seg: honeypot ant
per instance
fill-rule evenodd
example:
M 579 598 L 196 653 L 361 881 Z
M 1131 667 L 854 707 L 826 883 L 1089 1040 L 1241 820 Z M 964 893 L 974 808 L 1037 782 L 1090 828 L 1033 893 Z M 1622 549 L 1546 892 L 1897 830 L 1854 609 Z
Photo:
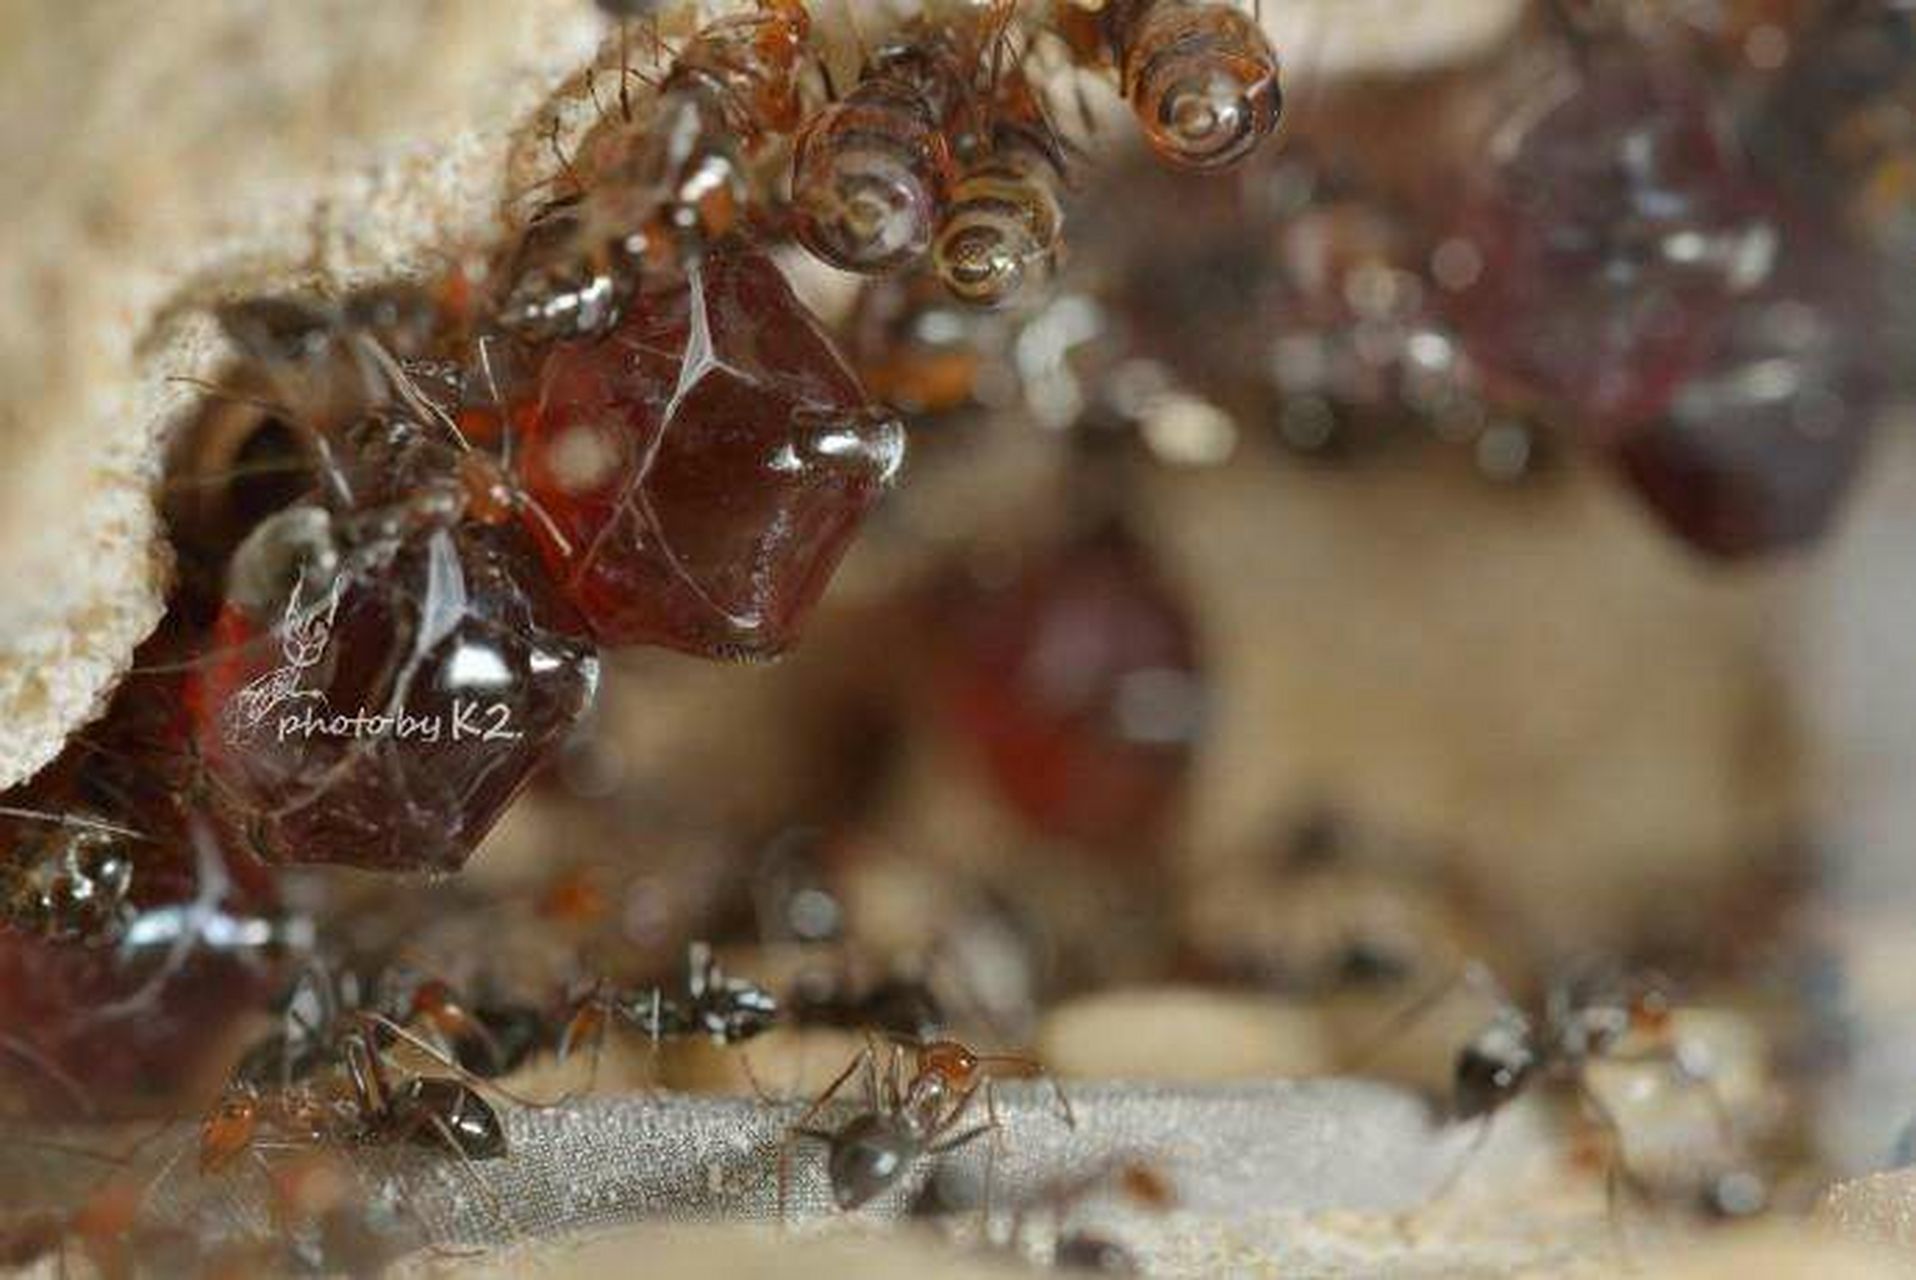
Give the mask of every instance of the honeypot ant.
M 1225 0 L 1117 0 L 1098 6 L 1058 0 L 1055 33 L 1078 66 L 1112 65 L 1120 91 L 1138 120 L 1153 154 L 1172 167 L 1219 172 L 1241 163 L 1276 127 L 1283 110 L 1278 57 L 1255 14 L 1247 14 Z
M 25 827 L 27 833 L 0 852 L 0 929 L 16 929 L 51 941 L 103 946 L 120 940 L 137 913 L 129 897 L 135 868 L 130 843 L 147 839 L 140 832 L 89 814 L 47 814 L 11 806 L 0 806 L 0 832 L 16 821 L 46 828 L 40 831 Z
M 565 190 L 534 213 L 526 235 L 507 267 L 498 320 L 507 331 L 531 343 L 599 336 L 615 325 L 631 299 L 651 278 L 671 279 L 686 260 L 743 226 L 754 187 L 748 162 L 767 138 L 796 129 L 802 115 L 798 84 L 811 28 L 805 0 L 760 0 L 755 10 L 720 17 L 696 31 L 656 81 L 628 67 L 621 27 L 620 115 L 603 121 L 583 142 L 579 164 L 560 154 Z M 633 120 L 626 78 L 640 78 L 655 89 L 648 119 Z M 617 0 L 606 7 L 622 19 L 644 4 Z
M 1075 1117 L 1064 1091 L 1033 1056 L 1022 1054 L 980 1054 L 952 1038 L 924 1041 L 892 1037 L 884 1070 L 879 1069 L 880 1046 L 871 1040 L 789 1127 L 777 1161 L 779 1219 L 785 1219 L 792 1149 L 804 1138 L 827 1144 L 826 1165 L 834 1204 L 842 1211 L 856 1210 L 899 1183 L 916 1161 L 962 1148 L 1000 1128 L 993 1088 L 994 1069 L 1003 1065 L 1026 1075 L 1043 1075 L 1050 1083 L 1064 1122 L 1075 1129 Z M 814 1126 L 817 1116 L 862 1067 L 864 1071 L 865 1107 L 834 1131 Z M 987 1116 L 982 1122 L 961 1128 L 980 1092 Z M 987 1154 L 985 1200 L 989 1206 L 992 1158 Z M 912 1073 L 905 1075 L 905 1052 L 911 1053 Z

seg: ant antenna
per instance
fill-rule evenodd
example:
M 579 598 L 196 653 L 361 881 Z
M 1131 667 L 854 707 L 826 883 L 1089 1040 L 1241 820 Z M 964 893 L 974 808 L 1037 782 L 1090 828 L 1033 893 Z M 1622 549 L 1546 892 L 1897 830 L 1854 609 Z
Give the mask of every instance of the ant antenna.
M 17 1058 L 55 1084 L 76 1106 L 81 1115 L 90 1119 L 98 1113 L 95 1104 L 83 1085 L 44 1053 L 23 1038 L 8 1032 L 0 1032 L 0 1052 Z
M 103 820 L 77 815 L 62 815 L 13 806 L 0 805 L 0 818 L 32 821 L 84 830 L 152 843 L 157 842 L 155 837 L 134 829 Z
M 582 192 L 586 189 L 586 184 L 577 169 L 572 158 L 568 156 L 560 142 L 561 122 L 555 113 L 549 120 L 545 132 L 545 140 L 565 179 L 576 189 Z
M 859 66 L 861 71 L 870 64 L 871 58 L 870 46 L 866 40 L 859 25 L 854 7 L 853 0 L 840 0 L 840 6 L 846 26 L 851 33 L 854 45 L 859 57 Z

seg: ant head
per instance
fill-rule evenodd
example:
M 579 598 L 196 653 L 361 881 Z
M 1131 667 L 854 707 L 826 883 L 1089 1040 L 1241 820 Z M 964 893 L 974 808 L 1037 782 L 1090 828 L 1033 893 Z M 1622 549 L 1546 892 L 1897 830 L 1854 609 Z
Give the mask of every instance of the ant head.
M 1527 1021 L 1513 1017 L 1499 1017 L 1462 1048 L 1455 1063 L 1453 1104 L 1458 1118 L 1467 1120 L 1485 1116 L 1501 1108 L 1520 1092 L 1539 1063 Z
M 410 1002 L 410 1012 L 414 1017 L 429 1016 L 457 1005 L 458 1001 L 449 984 L 443 979 L 431 978 L 420 982 L 414 990 Z
M 853 1119 L 833 1138 L 827 1164 L 834 1203 L 843 1211 L 859 1208 L 895 1185 L 923 1147 L 906 1122 L 900 1116 L 872 1112 Z
M 944 1077 L 955 1087 L 963 1087 L 979 1070 L 980 1063 L 977 1055 L 963 1044 L 950 1040 L 935 1040 L 925 1044 L 917 1051 L 920 1071 L 935 1073 Z
M 199 1142 L 199 1165 L 203 1173 L 214 1172 L 226 1166 L 251 1144 L 256 1122 L 260 1095 L 250 1084 L 228 1089 L 202 1123 Z
M 795 46 L 808 38 L 811 28 L 811 16 L 805 0 L 762 0 L 765 11 L 780 33 Z

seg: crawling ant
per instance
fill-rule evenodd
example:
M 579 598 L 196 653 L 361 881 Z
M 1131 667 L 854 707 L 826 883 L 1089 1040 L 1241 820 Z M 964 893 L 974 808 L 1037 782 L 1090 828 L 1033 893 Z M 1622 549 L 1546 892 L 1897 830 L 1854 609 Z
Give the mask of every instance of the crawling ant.
M 785 1215 L 791 1150 L 800 1139 L 811 1139 L 827 1145 L 827 1168 L 833 1201 L 842 1212 L 857 1209 L 896 1185 L 917 1160 L 957 1150 L 999 1129 L 992 1079 L 995 1067 L 1009 1067 L 1024 1075 L 1044 1074 L 1039 1060 L 1024 1054 L 978 1054 L 963 1043 L 948 1039 L 917 1041 L 900 1038 L 889 1041 L 889 1055 L 881 1072 L 879 1045 L 871 1041 L 812 1102 L 789 1129 L 779 1154 L 778 1197 L 781 1220 Z M 866 1106 L 835 1131 L 814 1126 L 818 1114 L 863 1067 Z M 1066 1125 L 1075 1127 L 1075 1118 L 1062 1088 L 1047 1075 Z M 961 1128 L 981 1091 L 987 1117 L 981 1122 Z M 911 1074 L 905 1072 L 905 1052 L 911 1053 Z M 987 1158 L 986 1197 L 989 1201 L 990 1162 Z
M 769 1030 L 779 1017 L 778 1001 L 760 986 L 724 973 L 707 943 L 695 942 L 688 945 L 686 982 L 681 994 L 669 994 L 661 987 L 619 990 L 599 984 L 573 1003 L 560 1036 L 558 1054 L 562 1061 L 580 1043 L 590 1039 L 597 1049 L 610 1022 L 623 1022 L 647 1036 L 654 1048 L 662 1041 L 703 1035 L 716 1045 L 727 1046 L 741 1043 Z
M 1591 1084 L 1588 1073 L 1593 1063 L 1604 1062 L 1666 1065 L 1674 1069 L 1683 1082 L 1703 1089 L 1726 1145 L 1734 1139 L 1732 1119 L 1711 1081 L 1685 1062 L 1672 1035 L 1670 1004 L 1655 985 L 1568 978 L 1550 983 L 1536 1007 L 1524 1007 L 1508 995 L 1484 967 L 1473 963 L 1396 1018 L 1399 1027 L 1427 1012 L 1460 983 L 1469 985 L 1494 1003 L 1492 1018 L 1458 1050 L 1453 1066 L 1450 1108 L 1454 1120 L 1479 1124 L 1469 1152 L 1438 1189 L 1437 1199 L 1448 1191 L 1486 1139 L 1495 1116 L 1526 1091 L 1548 1081 L 1567 1086 L 1610 1140 L 1621 1143 L 1622 1125 Z M 1606 1162 L 1606 1193 L 1613 1207 L 1621 1182 L 1640 1191 L 1639 1180 L 1619 1156 Z M 1644 1039 L 1642 1048 L 1623 1046 L 1630 1035 Z
M 802 114 L 797 82 L 810 32 L 810 14 L 802 0 L 761 0 L 755 11 L 728 15 L 705 25 L 680 49 L 655 83 L 622 64 L 619 119 L 608 119 L 582 144 L 583 164 L 562 159 L 569 190 L 537 212 L 509 268 L 498 320 L 509 333 L 533 343 L 599 336 L 615 326 L 634 295 L 652 279 L 674 279 L 686 261 L 743 227 L 754 187 L 748 163 L 767 138 L 797 129 Z M 633 120 L 625 78 L 641 78 L 656 90 L 647 119 Z M 619 2 L 618 10 L 645 6 Z
M 282 1029 L 259 1042 L 240 1059 L 223 1093 L 202 1121 L 198 1150 L 202 1173 L 224 1170 L 269 1132 L 300 1146 L 370 1144 L 438 1144 L 469 1160 L 503 1156 L 506 1141 L 496 1112 L 466 1080 L 413 1074 L 395 1085 L 388 1076 L 386 1044 L 400 1041 L 466 1077 L 472 1075 L 449 1053 L 385 1015 L 363 1006 L 370 997 L 370 986 L 358 973 L 312 962 L 283 998 Z M 447 989 L 420 984 L 426 996 L 412 1007 L 442 1015 L 428 1030 L 449 1028 L 470 1032 L 469 1016 Z
M 219 1172 L 255 1146 L 266 1130 L 299 1145 L 349 1144 L 440 1146 L 466 1160 L 502 1158 L 506 1153 L 506 1138 L 496 1110 L 466 1081 L 445 1077 L 410 1075 L 396 1085 L 389 1078 L 378 1036 L 392 1034 L 435 1056 L 431 1046 L 379 1015 L 356 1011 L 334 1044 L 336 1063 L 345 1078 L 306 1080 L 268 1090 L 245 1078 L 233 1082 L 203 1121 L 199 1141 L 199 1163 L 202 1173 Z

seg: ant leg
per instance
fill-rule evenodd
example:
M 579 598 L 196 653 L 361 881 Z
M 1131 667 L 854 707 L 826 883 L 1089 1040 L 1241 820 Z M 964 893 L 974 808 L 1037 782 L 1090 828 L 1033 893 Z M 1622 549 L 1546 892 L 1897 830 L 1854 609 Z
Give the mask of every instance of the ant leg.
M 1485 1113 L 1478 1122 L 1476 1131 L 1457 1161 L 1427 1198 L 1424 1207 L 1441 1203 L 1453 1193 L 1468 1170 L 1487 1144 L 1497 1112 Z
M 489 1092 L 516 1105 L 535 1110 L 548 1109 L 556 1104 L 552 1102 L 541 1103 L 479 1076 L 460 1065 L 457 1061 L 411 1031 L 382 1014 L 361 1010 L 354 1015 L 366 1030 L 368 1037 L 374 1029 L 384 1031 L 431 1058 L 455 1077 L 478 1091 Z
M 1451 974 L 1411 1003 L 1391 1016 L 1365 1043 L 1360 1049 L 1345 1060 L 1344 1068 L 1351 1071 L 1360 1070 L 1386 1046 L 1424 1020 L 1463 986 L 1475 990 L 1500 1007 L 1511 1003 L 1488 969 L 1474 959 Z
M 872 1048 L 868 1045 L 866 1049 L 860 1051 L 839 1074 L 812 1102 L 794 1123 L 793 1129 L 802 1128 L 811 1124 L 829 1101 L 842 1089 L 845 1084 L 861 1066 L 871 1067 L 872 1059 Z
M 742 1072 L 757 1101 L 763 1105 L 771 1105 L 778 1101 L 764 1086 L 751 1063 L 749 1051 L 741 1044 L 734 1049 Z
M 1028 1076 L 1042 1078 L 1051 1090 L 1062 1120 L 1069 1129 L 1077 1129 L 1075 1113 L 1066 1094 L 1057 1078 L 1034 1056 L 1027 1054 L 993 1054 L 979 1056 L 978 1061 L 982 1064 L 1003 1063 L 1017 1068 Z
M 1491 1110 L 1478 1119 L 1476 1129 L 1463 1152 L 1421 1203 L 1391 1216 L 1400 1237 L 1407 1242 L 1415 1243 L 1418 1219 L 1447 1200 L 1455 1191 L 1488 1142 L 1497 1113 Z
M 97 1112 L 91 1096 L 79 1081 L 25 1040 L 6 1032 L 0 1032 L 0 1052 L 17 1058 L 55 1084 L 75 1104 L 82 1117 L 93 1118 Z
M 940 1142 L 926 1149 L 926 1155 L 942 1155 L 963 1147 L 992 1131 L 994 1127 L 993 1123 L 985 1122 L 974 1126 L 951 1138 Z
M 620 116 L 623 123 L 629 126 L 633 119 L 629 89 L 631 67 L 630 60 L 630 23 L 626 18 L 620 18 L 619 30 L 620 71 L 618 97 Z
M 897 1110 L 902 1104 L 901 1062 L 899 1037 L 892 1033 L 886 1033 L 887 1052 L 884 1067 L 878 1067 L 879 1050 L 878 1042 L 870 1030 L 866 1028 L 864 1035 L 866 1042 L 865 1054 L 870 1068 L 867 1078 L 867 1095 L 869 1103 L 875 1110 Z
M 479 1191 L 505 1229 L 507 1242 L 516 1245 L 527 1239 L 524 1229 L 512 1215 L 505 1201 L 476 1167 L 476 1162 L 459 1145 L 457 1139 L 443 1118 L 426 1111 L 409 1123 L 401 1140 L 410 1141 L 413 1133 L 423 1126 L 429 1126 L 441 1142 L 456 1159 L 473 1186 Z
M 1620 1254 L 1627 1258 L 1630 1252 L 1630 1244 L 1625 1222 L 1620 1209 L 1620 1192 L 1626 1190 L 1642 1198 L 1645 1190 L 1628 1163 L 1622 1128 L 1614 1113 L 1579 1074 L 1575 1086 L 1579 1101 L 1590 1116 L 1606 1134 L 1610 1147 L 1605 1170 L 1605 1190 L 1606 1214 Z
M 646 1094 L 651 1097 L 657 1097 L 656 1082 L 659 1076 L 658 1061 L 662 1036 L 661 1029 L 663 998 L 661 988 L 653 987 L 651 994 L 651 1013 L 647 1036 L 648 1042 L 643 1074 Z
M 989 1135 L 986 1141 L 985 1164 L 981 1202 L 981 1236 L 989 1243 L 991 1227 L 991 1209 L 995 1179 L 995 1168 L 1003 1138 L 996 1107 L 994 1083 L 987 1077 L 983 1083 L 983 1093 L 987 1116 L 986 1123 L 989 1129 Z
M 584 1094 L 589 1095 L 596 1088 L 600 1057 L 608 1014 L 607 1003 L 601 992 L 601 984 L 596 984 L 591 993 L 577 1001 L 562 1030 L 555 1051 L 555 1059 L 563 1066 L 580 1042 L 589 1036 L 592 1041 L 592 1054 Z

